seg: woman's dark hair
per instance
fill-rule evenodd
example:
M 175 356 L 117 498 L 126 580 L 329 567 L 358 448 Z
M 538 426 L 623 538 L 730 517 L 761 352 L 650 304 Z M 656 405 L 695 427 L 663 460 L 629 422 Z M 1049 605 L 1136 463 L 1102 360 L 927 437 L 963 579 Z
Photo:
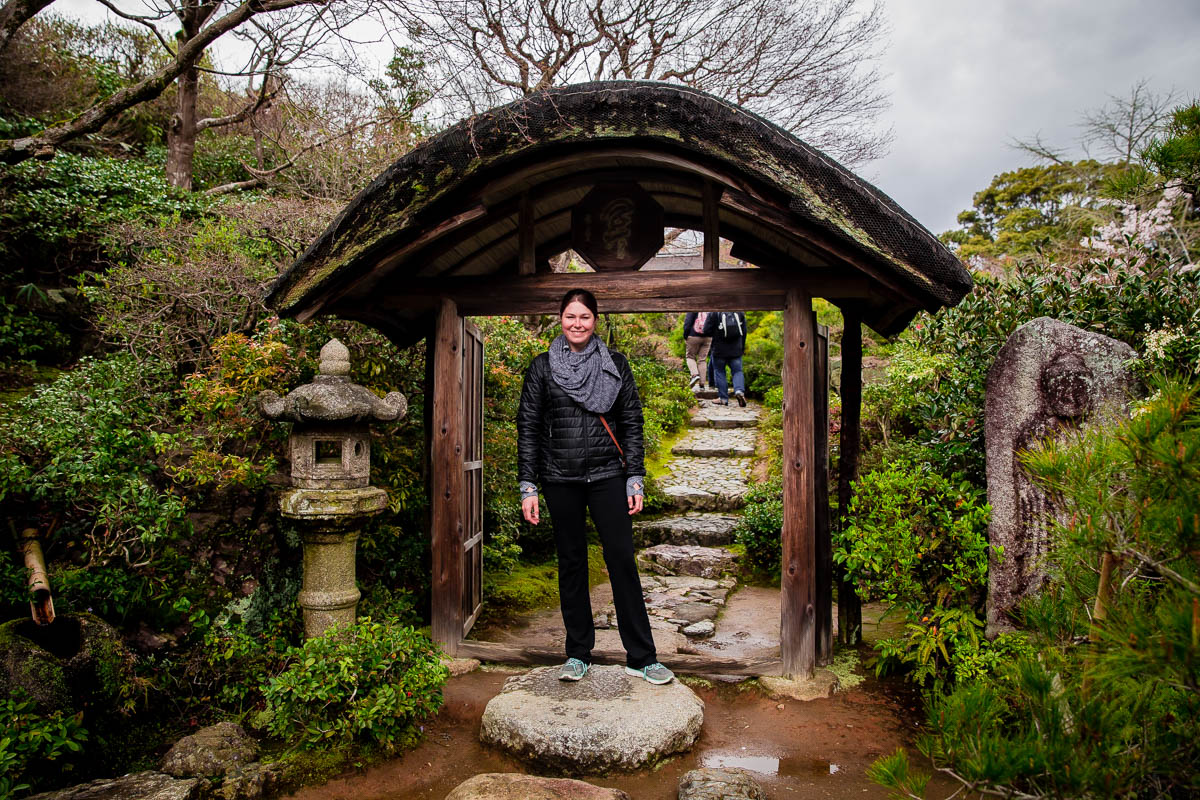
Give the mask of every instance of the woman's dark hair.
M 590 291 L 581 288 L 577 288 L 568 291 L 564 296 L 560 305 L 560 317 L 564 312 L 568 305 L 573 302 L 579 302 L 586 306 L 597 318 L 599 316 L 598 305 L 595 297 Z

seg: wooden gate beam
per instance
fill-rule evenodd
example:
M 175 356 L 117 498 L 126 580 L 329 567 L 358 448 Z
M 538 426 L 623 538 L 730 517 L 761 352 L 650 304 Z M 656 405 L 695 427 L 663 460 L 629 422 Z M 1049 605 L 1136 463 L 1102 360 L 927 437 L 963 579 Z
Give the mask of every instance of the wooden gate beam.
M 463 486 L 463 418 L 461 381 L 463 321 L 454 302 L 444 298 L 439 305 L 434 338 L 432 395 L 433 413 L 433 428 L 431 440 L 431 499 L 432 576 L 431 629 L 433 639 L 439 643 L 448 655 L 455 656 L 462 638 L 463 622 L 462 608 Z
M 833 299 L 861 297 L 869 292 L 866 279 L 835 270 L 817 269 L 789 274 L 763 269 L 720 269 L 711 271 L 701 270 L 517 275 L 497 277 L 465 277 L 422 279 L 407 279 L 395 290 L 382 291 L 377 303 L 382 312 L 438 307 L 444 298 L 452 300 L 461 316 L 556 314 L 562 295 L 571 288 L 586 288 L 601 298 L 605 313 L 693 310 L 697 307 L 734 307 L 744 310 L 776 310 L 782 308 L 787 291 L 797 289 L 808 295 Z
M 783 418 L 783 490 L 784 518 L 782 536 L 781 604 L 781 654 L 784 677 L 807 679 L 813 676 L 816 658 L 815 571 L 816 485 L 814 368 L 816 331 L 810 295 L 793 288 L 787 292 L 784 311 Z

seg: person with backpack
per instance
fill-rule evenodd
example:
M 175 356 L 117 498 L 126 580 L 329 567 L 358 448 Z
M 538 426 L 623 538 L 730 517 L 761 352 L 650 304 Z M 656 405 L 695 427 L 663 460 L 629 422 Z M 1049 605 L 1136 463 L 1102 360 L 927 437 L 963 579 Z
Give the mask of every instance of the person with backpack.
M 704 330 L 707 318 L 711 315 L 707 312 L 690 312 L 685 315 L 683 334 L 685 345 L 685 361 L 691 376 L 690 387 L 694 394 L 705 388 L 707 372 L 707 361 L 712 337 L 704 334 Z
M 705 322 L 704 333 L 711 337 L 710 357 L 712 361 L 714 382 L 718 392 L 717 404 L 728 405 L 729 401 L 726 368 L 731 370 L 734 395 L 740 407 L 746 406 L 745 383 L 742 362 L 746 331 L 746 318 L 744 312 L 723 311 L 709 314 Z

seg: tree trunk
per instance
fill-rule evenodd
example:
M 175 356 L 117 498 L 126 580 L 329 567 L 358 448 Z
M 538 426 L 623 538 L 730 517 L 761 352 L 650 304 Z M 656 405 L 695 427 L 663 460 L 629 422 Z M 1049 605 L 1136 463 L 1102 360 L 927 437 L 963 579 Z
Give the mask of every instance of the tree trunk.
M 196 124 L 196 109 L 199 90 L 199 71 L 194 66 L 182 72 L 177 81 L 177 99 L 176 110 L 169 123 L 167 141 L 166 179 L 171 186 L 187 190 L 192 189 L 193 163 L 197 135 Z

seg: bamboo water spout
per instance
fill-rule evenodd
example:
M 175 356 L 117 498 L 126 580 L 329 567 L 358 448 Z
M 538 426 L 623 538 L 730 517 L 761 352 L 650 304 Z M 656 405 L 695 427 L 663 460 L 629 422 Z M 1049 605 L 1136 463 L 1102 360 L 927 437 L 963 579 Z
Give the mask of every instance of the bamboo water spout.
M 54 622 L 55 616 L 53 601 L 43 553 L 37 535 L 36 529 L 29 528 L 22 531 L 20 545 L 24 555 L 25 565 L 29 571 L 28 586 L 30 593 L 31 614 L 35 623 L 41 626 L 47 626 Z

